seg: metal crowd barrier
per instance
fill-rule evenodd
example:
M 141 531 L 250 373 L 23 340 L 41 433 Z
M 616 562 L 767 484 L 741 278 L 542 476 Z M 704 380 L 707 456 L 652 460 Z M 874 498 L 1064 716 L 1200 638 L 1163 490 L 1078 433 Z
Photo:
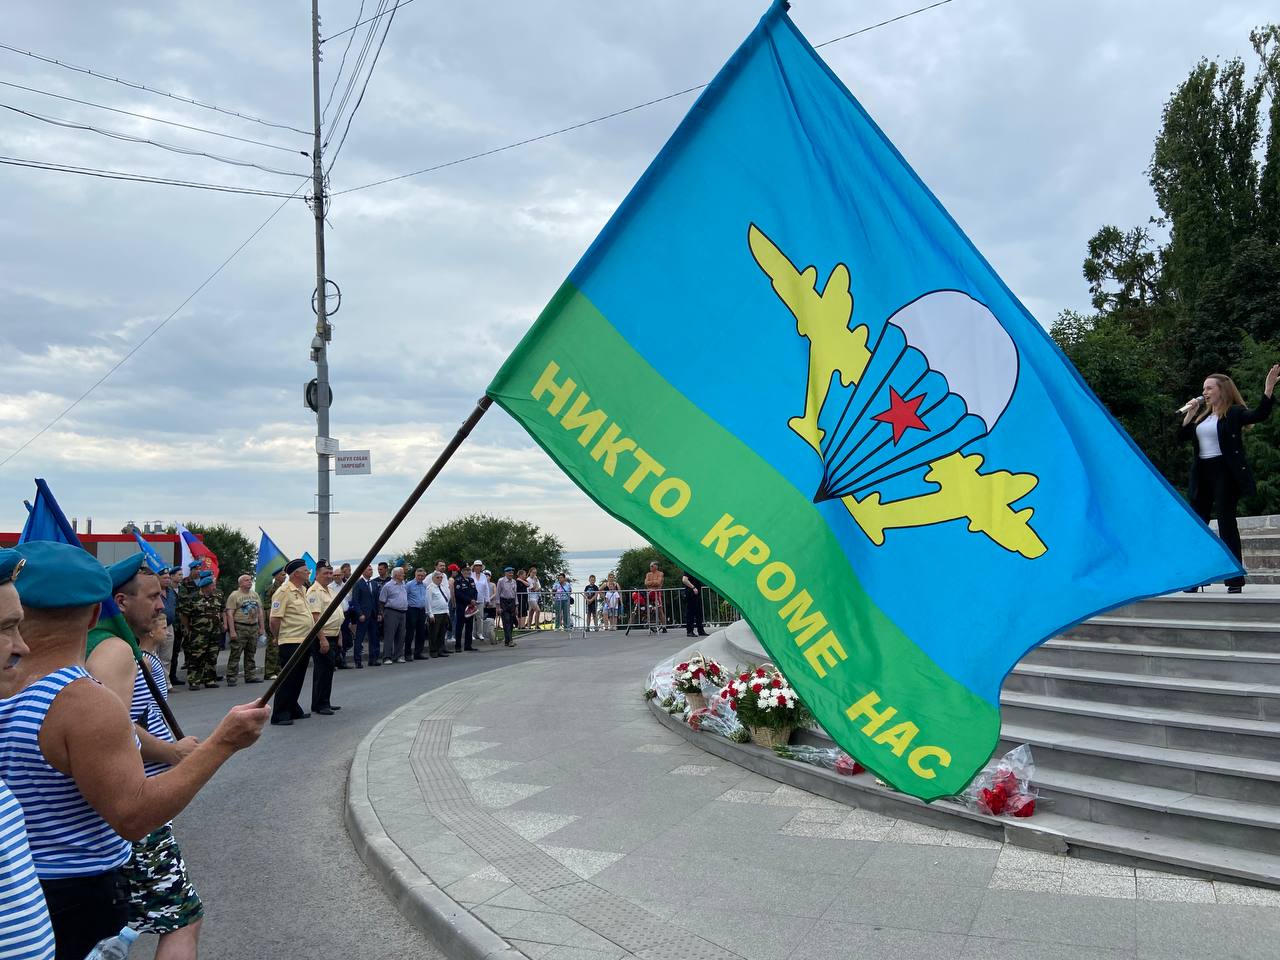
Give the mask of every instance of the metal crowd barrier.
M 553 591 L 544 587 L 539 604 L 541 616 L 540 629 L 561 629 L 584 636 L 588 633 L 607 630 L 662 632 L 684 632 L 687 621 L 686 591 L 681 587 L 646 590 L 643 586 L 620 589 L 621 598 L 616 614 L 609 614 L 606 603 L 606 592 L 602 587 L 592 611 L 581 589 L 574 589 L 568 598 L 568 604 L 557 607 Z M 712 587 L 706 585 L 692 601 L 701 603 L 705 629 L 719 628 L 741 619 L 738 609 Z M 522 602 L 521 616 L 526 616 L 527 610 Z

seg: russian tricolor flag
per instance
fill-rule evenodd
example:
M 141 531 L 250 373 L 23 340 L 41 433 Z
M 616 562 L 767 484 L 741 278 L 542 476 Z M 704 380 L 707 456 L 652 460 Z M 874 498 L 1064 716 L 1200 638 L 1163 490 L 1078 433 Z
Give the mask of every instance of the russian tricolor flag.
M 180 524 L 176 526 L 179 536 L 184 574 L 189 572 L 191 561 L 200 560 L 203 569 L 211 570 L 216 578 L 220 575 L 217 557 L 198 537 Z

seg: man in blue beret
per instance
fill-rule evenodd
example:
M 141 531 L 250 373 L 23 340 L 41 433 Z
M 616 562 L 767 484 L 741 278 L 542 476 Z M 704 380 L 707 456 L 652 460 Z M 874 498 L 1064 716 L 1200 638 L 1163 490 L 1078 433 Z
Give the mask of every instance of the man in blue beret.
M 179 683 L 178 675 L 178 652 L 183 654 L 183 669 L 189 673 L 192 657 L 188 649 L 191 639 L 189 616 L 192 602 L 198 594 L 196 579 L 203 566 L 203 561 L 193 560 L 188 563 L 186 573 L 177 584 L 177 595 L 175 605 L 175 612 L 177 617 L 175 629 L 175 646 L 170 667 L 170 681 L 175 684 Z
M 209 570 L 201 570 L 196 575 L 197 593 L 188 601 L 187 614 L 188 639 L 187 646 L 187 675 L 188 689 L 194 691 L 204 688 L 214 688 L 219 686 L 216 674 L 216 666 L 221 637 L 223 632 L 223 597 L 217 589 L 213 573 Z
M 30 853 L 22 807 L 0 778 L 0 892 L 0 956 L 31 960 L 53 960 L 55 953 L 54 935 L 43 893 Z M 22 606 L 13 582 L 20 574 L 24 561 L 15 551 L 0 548 L 0 701 L 16 693 L 20 684 L 20 664 L 28 650 L 21 636 Z
M 90 634 L 88 668 L 91 674 L 129 706 L 147 776 L 153 776 L 181 762 L 200 742 L 192 736 L 178 740 L 166 723 L 152 688 L 165 697 L 164 664 L 153 655 L 144 654 L 138 641 L 151 635 L 165 619 L 159 578 L 144 564 L 141 553 L 109 566 L 114 601 L 121 614 L 115 623 L 103 619 Z M 186 865 L 170 824 L 165 824 L 133 844 L 133 854 L 124 871 L 129 887 L 129 926 L 140 932 L 159 935 L 158 957 L 196 957 L 204 906 L 189 877 Z M 151 684 L 147 683 L 144 669 L 150 672 Z
M 118 933 L 128 919 L 128 893 L 123 868 L 132 856 L 132 841 L 140 840 L 175 817 L 233 754 L 257 741 L 269 712 L 250 703 L 233 708 L 210 735 L 175 767 L 147 778 L 127 706 L 112 691 L 93 680 L 83 664 L 89 631 L 98 621 L 100 604 L 112 593 L 111 575 L 82 548 L 51 542 L 28 542 L 15 550 L 27 562 L 16 584 L 23 605 L 22 636 L 30 651 L 22 663 L 19 692 L 0 703 L 0 779 L 5 780 L 23 808 L 32 858 L 48 904 L 60 958 L 84 958 L 97 942 Z

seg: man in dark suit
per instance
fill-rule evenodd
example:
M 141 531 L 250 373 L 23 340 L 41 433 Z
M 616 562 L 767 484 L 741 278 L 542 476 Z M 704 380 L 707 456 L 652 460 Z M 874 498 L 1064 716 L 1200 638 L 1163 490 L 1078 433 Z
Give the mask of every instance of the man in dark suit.
M 349 615 L 353 621 L 354 645 L 354 660 L 356 669 L 363 668 L 363 652 L 366 639 L 369 644 L 371 663 L 377 663 L 376 639 L 373 631 L 376 624 L 376 606 L 372 583 L 373 567 L 366 567 L 352 589 Z
M 378 666 L 381 662 L 381 644 L 382 628 L 380 616 L 377 611 L 378 600 L 383 586 L 390 580 L 389 565 L 385 561 L 377 564 L 377 575 L 368 580 L 372 594 L 373 612 L 369 618 L 370 626 L 368 631 L 369 647 L 369 666 Z

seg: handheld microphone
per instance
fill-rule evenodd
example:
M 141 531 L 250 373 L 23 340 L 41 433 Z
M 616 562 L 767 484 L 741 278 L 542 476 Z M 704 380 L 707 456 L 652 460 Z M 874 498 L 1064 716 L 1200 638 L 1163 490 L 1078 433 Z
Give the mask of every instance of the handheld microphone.
M 1185 415 L 1188 411 L 1197 407 L 1206 402 L 1206 398 L 1202 395 L 1196 397 L 1189 401 L 1176 411 L 1176 413 Z

